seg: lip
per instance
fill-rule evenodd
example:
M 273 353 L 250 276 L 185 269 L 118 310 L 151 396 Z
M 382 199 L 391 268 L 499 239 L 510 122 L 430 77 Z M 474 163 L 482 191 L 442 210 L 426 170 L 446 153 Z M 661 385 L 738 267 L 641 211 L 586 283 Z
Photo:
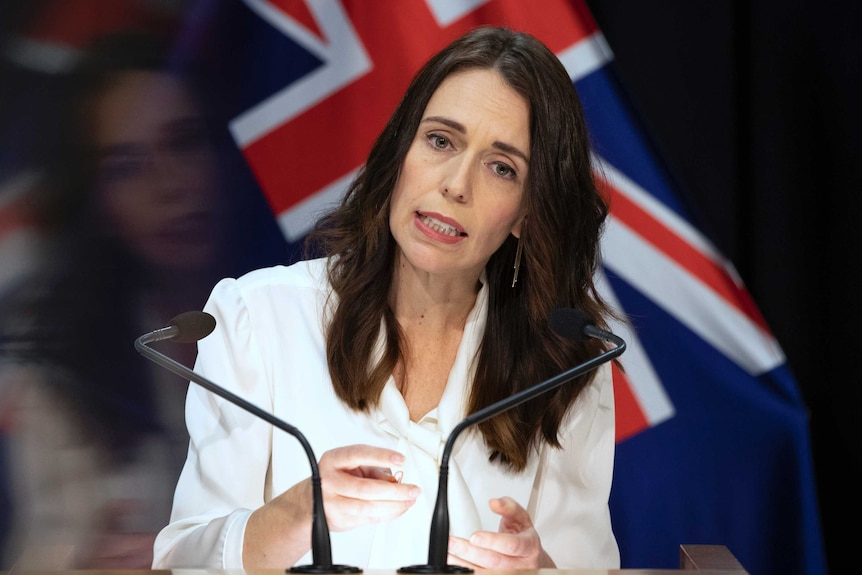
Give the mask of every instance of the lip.
M 191 213 L 173 217 L 164 223 L 156 232 L 156 236 L 165 241 L 179 244 L 186 243 L 205 243 L 211 235 L 212 227 L 213 223 L 212 218 L 208 213 L 202 212 Z
M 457 221 L 437 213 L 431 212 L 417 212 L 414 213 L 414 223 L 419 230 L 425 235 L 431 239 L 441 243 L 450 244 L 455 244 L 464 240 L 468 236 L 462 227 Z M 451 226 L 458 230 L 460 235 L 456 236 L 452 236 L 441 232 L 427 225 L 422 221 L 421 216 L 429 217 Z

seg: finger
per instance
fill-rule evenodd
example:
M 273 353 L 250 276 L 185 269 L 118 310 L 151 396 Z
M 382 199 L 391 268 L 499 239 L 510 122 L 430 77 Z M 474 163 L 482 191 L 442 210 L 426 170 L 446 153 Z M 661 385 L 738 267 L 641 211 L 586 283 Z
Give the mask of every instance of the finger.
M 450 536 L 448 542 L 448 546 L 447 563 L 471 568 L 475 570 L 480 568 L 482 566 L 472 563 L 464 557 L 470 553 L 469 549 L 470 545 L 468 540 L 455 536 Z
M 362 466 L 358 468 L 359 473 L 358 476 L 363 478 L 379 480 L 396 483 L 399 482 L 393 473 L 391 468 L 387 467 L 366 466 Z
M 382 522 L 397 518 L 402 515 L 414 504 L 416 500 L 404 501 L 371 501 L 343 498 L 339 498 L 331 505 L 327 503 L 326 508 L 327 520 L 332 531 L 343 531 L 351 529 L 359 525 Z
M 418 485 L 414 485 L 410 483 L 397 483 L 390 481 L 381 481 L 377 479 L 367 479 L 360 477 L 351 477 L 347 479 L 343 479 L 330 482 L 327 489 L 334 495 L 367 501 L 415 501 L 421 491 Z
M 387 470 L 390 466 L 403 464 L 403 455 L 396 451 L 367 445 L 353 445 L 327 451 L 321 459 L 320 464 L 322 484 L 326 492 L 350 498 L 369 500 L 410 501 L 419 496 L 419 487 L 411 484 L 401 484 L 387 480 L 371 479 L 363 477 L 367 470 L 375 470 L 369 473 L 376 476 L 383 476 L 381 470 Z
M 536 544 L 531 537 L 525 537 L 519 534 L 503 533 L 498 533 L 483 531 L 478 531 L 471 535 L 469 542 L 474 547 L 510 557 L 517 558 L 526 558 L 535 555 L 536 551 Z
M 385 448 L 367 445 L 351 445 L 330 450 L 325 453 L 321 459 L 320 464 L 339 469 L 353 469 L 365 466 L 387 467 L 392 466 L 400 467 L 404 462 L 404 455 L 399 452 Z
M 459 564 L 467 566 L 476 566 L 482 568 L 497 568 L 505 565 L 507 558 L 498 553 L 488 549 L 475 546 L 468 540 L 454 536 L 450 536 L 448 546 L 448 550 L 449 556 L 456 558 Z
M 499 528 L 499 532 L 504 533 L 518 533 L 533 528 L 532 520 L 527 511 L 511 497 L 502 497 L 489 500 L 489 508 L 495 513 L 501 516 Z
M 469 568 L 474 570 L 482 569 L 482 567 L 478 565 L 473 564 L 461 558 L 451 554 L 447 554 L 447 564 L 451 565 L 455 565 Z

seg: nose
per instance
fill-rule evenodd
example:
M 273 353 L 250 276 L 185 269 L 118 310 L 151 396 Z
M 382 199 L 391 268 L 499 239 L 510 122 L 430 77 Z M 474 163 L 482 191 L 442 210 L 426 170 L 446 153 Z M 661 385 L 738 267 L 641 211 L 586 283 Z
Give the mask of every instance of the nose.
M 473 176 L 470 161 L 466 158 L 460 158 L 458 159 L 453 159 L 449 165 L 449 169 L 443 182 L 442 189 L 442 193 L 447 196 L 460 203 L 466 203 L 470 201 L 472 194 Z
M 150 184 L 154 192 L 164 201 L 170 201 L 177 202 L 186 200 L 185 196 L 188 192 L 189 177 L 188 173 L 189 167 L 183 164 L 182 158 L 177 157 L 169 152 L 162 150 L 154 150 L 150 157 Z

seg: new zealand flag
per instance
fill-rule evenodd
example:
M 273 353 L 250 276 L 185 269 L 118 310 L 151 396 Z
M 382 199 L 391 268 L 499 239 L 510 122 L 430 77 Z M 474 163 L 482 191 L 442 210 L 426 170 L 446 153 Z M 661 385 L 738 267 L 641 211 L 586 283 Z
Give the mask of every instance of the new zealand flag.
M 611 508 L 624 568 L 678 568 L 680 544 L 723 544 L 754 574 L 816 574 L 826 572 L 809 445 L 807 413 L 782 352 L 732 267 L 696 228 L 616 82 L 612 51 L 581 0 L 400 0 L 396 3 L 371 0 L 227 0 L 203 2 L 189 18 L 186 35 L 218 65 L 224 98 L 234 111 L 228 129 L 254 177 L 253 193 L 263 193 L 288 244 L 296 246 L 321 212 L 340 198 L 417 68 L 433 53 L 469 29 L 482 24 L 506 25 L 535 34 L 561 58 L 581 95 L 594 144 L 596 175 L 611 196 L 611 217 L 603 241 L 604 268 L 600 282 L 604 295 L 631 320 L 613 328 L 630 344 L 622 360 L 626 373 L 615 372 L 618 444 Z

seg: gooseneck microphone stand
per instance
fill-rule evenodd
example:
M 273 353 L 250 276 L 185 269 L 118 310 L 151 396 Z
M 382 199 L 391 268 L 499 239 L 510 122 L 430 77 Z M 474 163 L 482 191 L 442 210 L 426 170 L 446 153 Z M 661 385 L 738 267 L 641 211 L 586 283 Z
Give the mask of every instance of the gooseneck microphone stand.
M 574 339 L 596 338 L 614 343 L 614 347 L 589 360 L 534 386 L 530 387 L 492 404 L 468 416 L 454 427 L 446 442 L 441 456 L 437 497 L 431 523 L 427 564 L 407 566 L 398 569 L 399 573 L 437 574 L 458 573 L 472 573 L 473 569 L 447 563 L 449 530 L 448 489 L 448 463 L 455 441 L 464 430 L 557 387 L 582 375 L 622 354 L 626 347 L 624 340 L 612 333 L 598 328 L 588 322 L 586 318 L 581 312 L 568 308 L 556 309 L 550 319 L 551 326 L 562 336 Z
M 221 387 L 172 359 L 149 347 L 148 344 L 171 339 L 180 342 L 193 342 L 205 338 L 215 327 L 215 319 L 205 312 L 190 311 L 179 315 L 170 321 L 168 326 L 141 336 L 135 342 L 135 348 L 143 355 L 157 364 L 186 379 L 190 380 L 296 438 L 304 449 L 311 468 L 311 475 L 313 502 L 312 523 L 312 564 L 291 567 L 287 571 L 294 573 L 310 573 L 314 574 L 335 573 L 360 573 L 361 569 L 354 566 L 332 564 L 331 554 L 331 540 L 323 506 L 323 500 L 320 475 L 316 458 L 310 445 L 306 438 L 298 429 L 240 397 Z

